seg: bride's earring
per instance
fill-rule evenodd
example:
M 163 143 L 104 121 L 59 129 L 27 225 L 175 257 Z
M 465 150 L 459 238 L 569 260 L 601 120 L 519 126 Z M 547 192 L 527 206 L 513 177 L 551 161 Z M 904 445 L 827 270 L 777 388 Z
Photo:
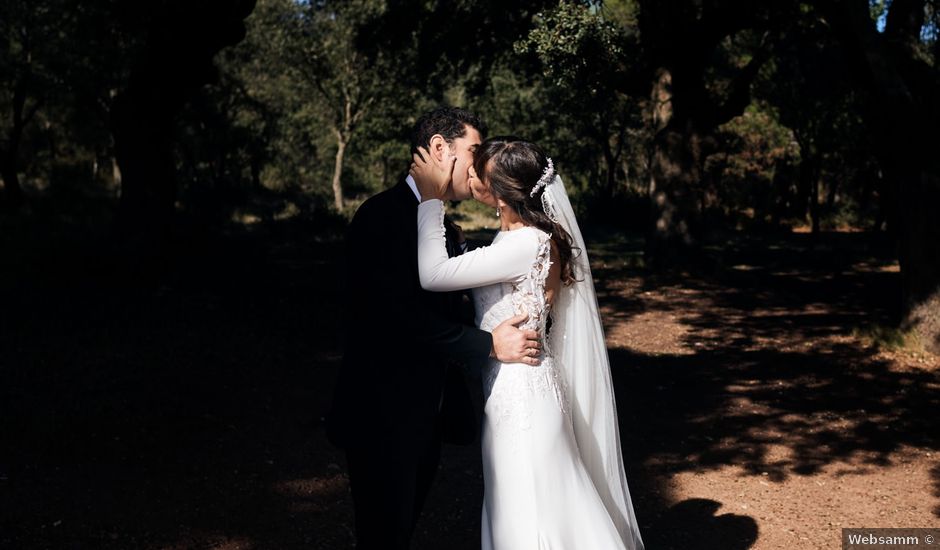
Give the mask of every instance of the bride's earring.
M 499 218 L 501 214 L 501 207 L 498 205 L 497 204 L 496 210 L 496 214 L 497 218 Z

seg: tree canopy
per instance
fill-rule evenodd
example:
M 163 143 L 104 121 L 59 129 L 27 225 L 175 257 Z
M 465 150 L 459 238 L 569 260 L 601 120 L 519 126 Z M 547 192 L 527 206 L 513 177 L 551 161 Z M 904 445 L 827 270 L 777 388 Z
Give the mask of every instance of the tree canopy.
M 762 3 L 727 0 L 705 3 L 671 0 L 548 1 L 276 0 L 188 3 L 172 0 L 141 4 L 124 0 L 11 0 L 0 6 L 0 68 L 5 77 L 0 93 L 0 198 L 5 212 L 25 210 L 47 197 L 68 193 L 114 200 L 119 230 L 145 249 L 156 246 L 178 212 L 223 219 L 251 197 L 292 196 L 301 207 L 294 213 L 311 218 L 350 214 L 362 199 L 395 183 L 408 163 L 408 129 L 420 113 L 442 102 L 469 107 L 488 119 L 492 134 L 516 134 L 543 144 L 567 178 L 586 221 L 645 234 L 648 264 L 669 267 L 726 230 L 855 229 L 887 233 L 897 242 L 904 286 L 905 321 L 934 346 L 939 345 L 940 267 L 934 256 L 940 225 L 932 211 L 940 201 L 937 122 L 940 117 L 939 6 L 935 0 L 826 0 Z

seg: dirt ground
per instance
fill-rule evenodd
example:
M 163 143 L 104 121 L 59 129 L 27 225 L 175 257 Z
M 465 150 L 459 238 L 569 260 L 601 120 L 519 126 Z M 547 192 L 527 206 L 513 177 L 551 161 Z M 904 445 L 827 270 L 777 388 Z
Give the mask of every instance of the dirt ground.
M 115 276 L 107 255 L 89 244 L 31 246 L 0 259 L 0 406 L 4 423 L 0 432 L 0 548 L 128 549 L 348 549 L 353 547 L 352 516 L 342 456 L 325 441 L 322 422 L 341 357 L 342 276 L 339 243 L 316 240 L 297 228 L 271 230 L 224 240 L 197 239 L 151 283 Z M 689 270 L 657 275 L 642 268 L 639 240 L 601 235 L 590 249 L 611 355 L 628 480 L 644 538 L 649 549 L 839 549 L 843 527 L 940 527 L 940 469 L 937 413 L 940 400 L 940 360 L 908 350 L 880 347 L 868 335 L 897 318 L 898 268 L 866 234 L 837 234 L 749 238 L 739 235 L 712 249 Z M 478 446 L 445 447 L 440 473 L 416 533 L 415 549 L 479 549 L 479 515 L 483 489 Z M 363 331 L 381 330 L 381 312 L 363 318 Z
M 642 461 L 635 466 L 663 483 L 639 520 L 647 523 L 652 548 L 841 548 L 842 527 L 937 527 L 940 523 L 940 464 L 937 453 L 938 358 L 909 351 L 877 350 L 859 327 L 890 317 L 897 265 L 866 256 L 850 235 L 833 235 L 815 247 L 800 235 L 781 242 L 748 243 L 725 250 L 724 263 L 706 277 L 683 274 L 662 278 L 617 269 L 615 253 L 598 267 L 609 346 L 620 367 L 665 369 L 671 373 L 654 380 L 641 374 L 634 380 L 655 385 L 647 405 L 628 405 L 644 428 L 633 432 Z M 674 522 L 678 533 L 659 531 Z

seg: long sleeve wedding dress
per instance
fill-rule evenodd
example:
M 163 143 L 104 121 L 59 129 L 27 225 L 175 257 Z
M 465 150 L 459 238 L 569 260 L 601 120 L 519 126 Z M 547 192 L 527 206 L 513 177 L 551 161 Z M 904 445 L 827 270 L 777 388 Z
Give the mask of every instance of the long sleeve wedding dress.
M 579 281 L 561 289 L 552 306 L 546 302 L 545 286 L 551 263 L 551 235 L 531 226 L 498 233 L 490 245 L 448 259 L 443 230 L 444 205 L 439 199 L 423 202 L 418 207 L 419 271 L 423 288 L 434 291 L 473 290 L 477 326 L 488 331 L 519 312 L 529 313 L 523 326 L 546 335 L 540 366 L 490 360 L 483 372 L 485 401 L 482 440 L 484 495 L 482 522 L 482 549 L 487 550 L 639 550 L 643 548 L 624 474 L 609 365 L 585 248 L 560 178 L 550 186 L 565 223 L 581 252 L 574 261 Z

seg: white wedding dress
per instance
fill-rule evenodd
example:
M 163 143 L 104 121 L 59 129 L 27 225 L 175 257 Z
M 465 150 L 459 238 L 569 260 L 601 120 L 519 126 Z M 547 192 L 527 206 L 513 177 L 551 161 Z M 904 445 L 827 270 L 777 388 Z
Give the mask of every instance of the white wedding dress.
M 530 314 L 523 326 L 547 335 L 540 366 L 492 361 L 484 369 L 484 421 L 482 439 L 484 486 L 481 547 L 485 550 L 639 550 L 643 549 L 624 474 L 606 352 L 602 339 L 603 361 L 597 359 L 597 343 L 566 341 L 587 327 L 603 336 L 588 265 L 576 274 L 583 280 L 559 291 L 553 315 L 545 297 L 545 283 L 550 267 L 550 235 L 532 226 L 498 233 L 491 245 L 448 259 L 443 232 L 443 202 L 431 199 L 418 205 L 419 270 L 423 287 L 434 292 L 473 288 L 477 326 L 488 331 L 519 312 Z M 577 301 L 577 288 L 590 280 L 590 297 L 594 299 L 592 319 L 572 305 Z M 579 230 L 574 239 L 580 243 L 584 265 L 587 261 Z M 570 211 L 567 195 L 560 198 Z M 545 190 L 561 183 L 558 179 Z M 556 196 L 565 193 L 556 187 Z M 578 229 L 571 213 L 574 231 Z

